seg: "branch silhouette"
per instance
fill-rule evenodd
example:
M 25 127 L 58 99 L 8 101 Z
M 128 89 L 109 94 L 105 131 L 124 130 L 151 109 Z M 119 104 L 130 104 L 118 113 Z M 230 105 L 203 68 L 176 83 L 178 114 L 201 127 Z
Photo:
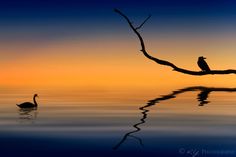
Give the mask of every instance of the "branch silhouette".
M 141 51 L 145 57 L 157 63 L 158 64 L 168 66 L 173 68 L 173 71 L 176 71 L 182 73 L 191 75 L 195 75 L 199 76 L 211 74 L 236 74 L 236 70 L 232 69 L 223 70 L 219 70 L 201 71 L 194 71 L 185 69 L 178 67 L 172 63 L 168 61 L 159 59 L 152 56 L 146 51 L 145 44 L 143 39 L 141 35 L 138 31 L 138 29 L 142 28 L 145 23 L 146 23 L 149 18 L 150 20 L 151 15 L 150 15 L 137 27 L 135 27 L 127 16 L 119 10 L 118 9 L 114 9 L 114 11 L 120 15 L 126 20 L 130 27 L 137 36 L 140 42 L 141 48 L 140 52 Z
M 138 109 L 141 111 L 141 117 L 139 122 L 133 125 L 133 126 L 135 130 L 129 132 L 125 134 L 121 140 L 112 148 L 115 150 L 116 150 L 126 141 L 128 137 L 132 137 L 135 138 L 140 141 L 140 143 L 143 147 L 142 139 L 135 136 L 133 134 L 138 132 L 141 131 L 140 125 L 145 123 L 148 117 L 148 112 L 150 111 L 148 108 L 157 104 L 161 102 L 162 101 L 164 101 L 175 98 L 179 95 L 186 92 L 200 91 L 201 92 L 197 95 L 197 99 L 199 103 L 199 106 L 203 106 L 206 104 L 211 102 L 206 100 L 208 99 L 210 93 L 213 92 L 236 92 L 236 88 L 220 88 L 210 87 L 198 86 L 194 86 L 192 87 L 188 87 L 173 91 L 172 93 L 165 95 L 163 95 L 157 98 L 150 100 L 143 106 Z

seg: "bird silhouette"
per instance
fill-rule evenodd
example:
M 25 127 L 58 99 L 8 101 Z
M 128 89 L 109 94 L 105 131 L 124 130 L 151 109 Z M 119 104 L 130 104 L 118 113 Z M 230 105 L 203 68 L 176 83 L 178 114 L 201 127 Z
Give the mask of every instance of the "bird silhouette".
M 35 106 L 35 109 L 38 105 L 35 98 L 39 96 L 36 94 L 34 94 L 33 98 L 33 102 L 35 103 L 27 102 L 25 102 L 21 104 L 16 104 L 18 107 L 23 108 L 34 108 Z
M 200 67 L 203 72 L 209 72 L 210 70 L 210 69 L 207 63 L 204 59 L 207 59 L 205 57 L 201 56 L 199 57 L 198 58 L 198 62 L 197 63 L 199 67 Z

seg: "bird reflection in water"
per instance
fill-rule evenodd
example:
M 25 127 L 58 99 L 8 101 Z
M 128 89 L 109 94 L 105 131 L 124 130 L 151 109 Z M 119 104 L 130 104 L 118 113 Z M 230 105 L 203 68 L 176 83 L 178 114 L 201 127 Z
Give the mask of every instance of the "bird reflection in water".
M 37 113 L 37 108 L 20 108 L 18 112 L 19 114 L 19 122 L 22 123 L 33 124 L 37 118 L 38 112 Z
M 149 112 L 148 108 L 157 104 L 163 101 L 175 98 L 177 97 L 177 95 L 187 92 L 189 92 L 200 91 L 200 92 L 197 96 L 197 101 L 199 102 L 198 106 L 203 106 L 211 102 L 209 101 L 208 100 L 209 94 L 212 92 L 236 92 L 236 88 L 218 88 L 212 87 L 196 86 L 192 86 L 194 87 L 189 87 L 177 90 L 172 92 L 172 93 L 165 95 L 159 97 L 148 101 L 145 105 L 139 108 L 141 115 L 140 121 L 139 122 L 134 124 L 133 127 L 135 129 L 125 134 L 121 140 L 112 148 L 115 150 L 116 150 L 126 141 L 128 137 L 131 137 L 138 140 L 141 145 L 143 146 L 143 144 L 142 139 L 137 137 L 134 135 L 133 134 L 138 132 L 141 131 L 140 125 L 145 123 L 148 117 L 148 112 Z
M 207 101 L 207 97 L 208 98 L 211 91 L 206 89 L 204 90 L 203 90 L 197 95 L 197 99 L 199 102 L 199 106 L 204 106 L 206 104 L 210 103 L 210 101 Z

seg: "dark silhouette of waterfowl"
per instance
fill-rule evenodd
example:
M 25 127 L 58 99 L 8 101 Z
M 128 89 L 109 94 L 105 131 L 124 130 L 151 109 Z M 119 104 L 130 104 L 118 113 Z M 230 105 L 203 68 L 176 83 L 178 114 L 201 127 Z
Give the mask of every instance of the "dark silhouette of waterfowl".
M 200 67 L 202 71 L 207 72 L 211 71 L 210 70 L 210 69 L 207 63 L 204 59 L 207 59 L 205 57 L 201 56 L 198 58 L 198 62 L 197 63 L 199 67 Z
M 23 108 L 36 108 L 38 105 L 35 98 L 39 96 L 36 94 L 35 94 L 33 98 L 33 101 L 34 103 L 29 102 L 25 102 L 21 104 L 17 104 L 18 107 Z

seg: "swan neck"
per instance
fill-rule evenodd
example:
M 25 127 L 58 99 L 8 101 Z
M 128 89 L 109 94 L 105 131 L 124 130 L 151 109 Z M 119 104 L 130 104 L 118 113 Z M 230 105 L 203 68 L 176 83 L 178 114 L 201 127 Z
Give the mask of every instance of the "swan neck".
M 38 106 L 37 102 L 36 101 L 36 96 L 34 96 L 33 100 L 36 107 Z

